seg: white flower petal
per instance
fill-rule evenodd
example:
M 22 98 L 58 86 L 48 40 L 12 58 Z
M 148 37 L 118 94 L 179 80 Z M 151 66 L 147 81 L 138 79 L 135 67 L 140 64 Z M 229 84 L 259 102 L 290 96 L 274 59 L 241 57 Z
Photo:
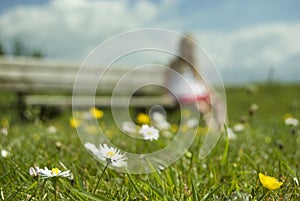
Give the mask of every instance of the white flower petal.
M 2 149 L 1 152 L 1 156 L 4 158 L 8 158 L 11 154 L 9 151 Z
M 38 176 L 38 169 L 34 167 L 30 167 L 29 170 L 30 177 L 31 176 L 33 177 Z
M 6 127 L 2 128 L 1 127 L 0 133 L 5 136 L 9 135 L 8 134 L 8 128 L 4 128 Z
M 244 125 L 242 124 L 236 124 L 235 126 L 234 124 L 233 130 L 236 132 L 242 132 L 244 129 Z
M 233 140 L 237 139 L 237 136 L 236 135 L 231 128 L 227 128 L 227 135 L 229 140 Z
M 47 128 L 47 132 L 51 134 L 53 134 L 57 133 L 57 128 L 54 126 L 50 126 Z
M 85 143 L 85 145 L 84 145 L 86 149 L 87 149 L 93 153 L 95 155 L 96 155 L 100 152 L 99 151 L 95 145 L 91 143 L 87 142 L 89 143 Z

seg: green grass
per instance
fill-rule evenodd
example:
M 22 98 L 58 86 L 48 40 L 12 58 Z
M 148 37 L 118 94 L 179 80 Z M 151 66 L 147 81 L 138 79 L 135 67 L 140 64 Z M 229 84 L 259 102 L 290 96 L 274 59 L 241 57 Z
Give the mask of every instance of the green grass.
M 240 121 L 245 122 L 246 129 L 241 133 L 237 133 L 237 140 L 228 140 L 224 134 L 209 156 L 201 160 L 197 158 L 199 145 L 195 143 L 183 157 L 165 170 L 149 174 L 136 175 L 120 173 L 110 169 L 106 170 L 95 193 L 93 191 L 104 166 L 93 159 L 83 146 L 74 128 L 70 128 L 69 121 L 72 112 L 68 110 L 60 116 L 45 122 L 39 120 L 36 115 L 38 110 L 28 110 L 27 115 L 32 120 L 28 122 L 19 120 L 16 107 L 16 97 L 12 95 L 0 95 L 0 126 L 5 123 L 6 118 L 9 123 L 9 132 L 7 136 L 0 135 L 0 149 L 9 150 L 13 154 L 7 158 L 0 157 L 0 199 L 9 200 L 54 200 L 56 190 L 58 200 L 198 200 L 300 200 L 300 188 L 294 180 L 300 181 L 300 133 L 299 128 L 292 128 L 284 125 L 283 117 L 287 112 L 300 119 L 300 85 L 274 85 L 259 85 L 256 93 L 249 92 L 243 87 L 226 89 L 228 105 L 229 127 Z M 55 188 L 52 179 L 45 180 L 31 177 L 28 170 L 34 165 L 51 168 L 56 167 L 62 170 L 64 165 L 74 173 L 74 182 L 60 177 Z M 272 191 L 263 188 L 258 179 L 259 172 L 275 177 L 284 183 L 279 189 Z M 109 117 L 109 112 L 105 111 L 104 119 L 105 125 L 111 136 L 118 136 L 117 129 Z M 251 117 L 248 110 L 251 103 L 256 103 L 260 109 Z M 46 129 L 50 126 L 54 126 L 58 129 L 56 134 L 49 134 Z M 119 143 L 125 147 L 130 145 Z M 155 148 L 161 148 L 159 143 Z

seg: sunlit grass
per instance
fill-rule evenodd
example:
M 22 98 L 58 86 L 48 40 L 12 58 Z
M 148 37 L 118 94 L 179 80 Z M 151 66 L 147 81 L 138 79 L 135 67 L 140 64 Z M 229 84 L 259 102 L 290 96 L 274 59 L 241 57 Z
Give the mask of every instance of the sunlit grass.
M 41 121 L 34 115 L 39 112 L 34 109 L 27 111 L 32 120 L 24 123 L 18 119 L 14 95 L 0 95 L 0 122 L 9 121 L 8 136 L 0 134 L 1 148 L 11 152 L 11 156 L 4 158 L 0 156 L 0 198 L 4 200 L 54 200 L 55 196 L 59 200 L 200 200 L 300 200 L 299 172 L 300 166 L 300 127 L 285 126 L 284 115 L 288 113 L 299 119 L 300 115 L 300 86 L 270 85 L 272 86 L 258 86 L 258 92 L 247 92 L 244 87 L 227 89 L 228 108 L 229 118 L 228 126 L 232 127 L 239 122 L 245 126 L 244 131 L 236 132 L 237 140 L 229 140 L 224 134 L 211 154 L 203 160 L 198 159 L 198 150 L 200 145 L 196 142 L 201 141 L 201 136 L 198 136 L 191 148 L 180 160 L 164 170 L 150 174 L 134 175 L 117 172 L 108 168 L 101 177 L 104 166 L 93 159 L 79 139 L 75 129 L 70 126 L 71 111 L 66 111 L 60 116 L 45 122 Z M 29 168 L 37 165 L 41 168 L 54 167 L 64 171 L 64 166 L 72 172 L 74 177 L 73 181 L 63 178 L 58 178 L 55 184 L 51 178 L 46 180 L 30 176 Z M 284 183 L 278 190 L 269 190 L 263 187 L 258 177 L 259 173 L 272 176 Z M 98 121 L 104 125 L 112 139 L 114 135 L 118 130 L 111 122 L 110 115 L 104 109 L 104 116 Z M 255 113 L 250 115 L 249 108 L 253 102 L 260 107 Z M 54 126 L 58 132 L 51 134 L 49 127 Z M 100 175 L 101 179 L 94 194 L 94 190 Z M 127 147 L 120 141 L 120 146 Z

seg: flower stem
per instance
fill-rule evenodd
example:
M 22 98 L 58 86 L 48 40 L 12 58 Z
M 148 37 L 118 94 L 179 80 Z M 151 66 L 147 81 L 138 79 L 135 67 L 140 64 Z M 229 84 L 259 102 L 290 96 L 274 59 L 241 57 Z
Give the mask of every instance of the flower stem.
M 40 201 L 43 196 L 42 195 L 46 181 L 46 179 L 44 180 L 41 187 L 40 186 L 40 178 L 38 179 L 39 185 L 39 195 L 40 199 L 39 199 Z
M 93 193 L 95 193 L 97 189 L 101 179 L 104 174 L 104 173 L 107 168 L 109 164 L 109 162 L 107 162 L 106 165 L 103 170 L 99 178 L 98 179 L 97 183 L 94 189 Z
M 53 179 L 54 193 L 55 201 L 57 201 L 57 185 L 56 187 L 57 182 L 57 178 L 55 176 Z
M 266 191 L 263 187 L 263 194 L 258 200 L 258 201 L 262 200 L 266 195 L 267 197 L 270 191 Z

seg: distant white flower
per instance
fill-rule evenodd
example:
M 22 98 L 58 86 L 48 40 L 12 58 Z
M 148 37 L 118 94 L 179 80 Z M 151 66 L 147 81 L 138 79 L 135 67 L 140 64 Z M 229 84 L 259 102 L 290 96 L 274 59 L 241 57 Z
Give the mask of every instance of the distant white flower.
M 73 178 L 73 176 L 71 172 L 69 171 L 71 170 L 62 171 L 57 168 L 53 168 L 50 170 L 46 167 L 43 169 L 38 169 L 38 175 L 44 178 L 60 177 L 64 177 L 69 179 L 72 180 Z
M 125 160 L 128 158 L 124 157 L 124 154 L 121 154 L 120 150 L 117 149 L 112 147 L 109 147 L 105 144 L 101 145 L 100 144 L 98 149 L 96 146 L 97 145 L 87 142 L 89 143 L 85 143 L 85 147 L 90 151 L 97 157 L 102 161 L 110 163 L 112 166 L 119 167 L 125 166 L 126 164 Z
M 1 127 L 0 133 L 4 135 L 5 136 L 9 135 L 8 134 L 8 128 L 4 127 L 2 129 Z
M 256 112 L 259 108 L 259 106 L 257 104 L 253 103 L 252 103 L 249 108 L 249 111 L 254 112 Z
M 295 127 L 299 125 L 299 120 L 293 117 L 289 117 L 285 119 L 285 124 L 288 126 L 295 126 Z
M 47 128 L 47 132 L 51 134 L 53 134 L 57 133 L 57 130 L 55 126 L 50 126 Z
M 122 130 L 128 133 L 131 133 L 132 134 L 137 132 L 137 130 L 136 126 L 133 122 L 127 121 L 126 121 L 122 123 Z
M 200 121 L 196 118 L 191 118 L 187 120 L 186 124 L 188 128 L 193 128 L 197 126 L 198 126 L 199 122 Z
M 164 115 L 162 113 L 158 112 L 153 112 L 151 115 L 151 120 L 154 121 L 152 120 L 157 121 L 165 121 L 166 119 Z
M 140 128 L 139 133 L 143 135 L 145 140 L 150 140 L 150 141 L 154 140 L 158 140 L 159 136 L 159 131 L 155 128 L 151 126 L 150 128 L 148 125 L 144 125 Z
M 299 186 L 299 182 L 297 178 L 298 177 L 294 177 L 293 179 L 297 186 Z
M 247 86 L 247 88 L 246 88 L 249 93 L 256 93 L 258 91 L 258 87 L 256 85 L 250 84 L 252 85 Z
M 169 129 L 170 127 L 170 123 L 166 121 L 166 119 L 164 115 L 162 113 L 158 112 L 154 112 L 151 116 L 151 118 L 153 125 L 157 128 L 161 130 L 165 129 Z
M 236 132 L 240 132 L 244 131 L 244 125 L 242 124 L 237 124 L 233 126 L 233 130 Z
M 10 156 L 12 154 L 8 151 L 3 149 L 1 151 L 1 156 L 4 158 L 6 158 Z
M 229 140 L 233 140 L 237 139 L 237 137 L 235 133 L 234 133 L 232 129 L 227 127 L 227 135 Z

